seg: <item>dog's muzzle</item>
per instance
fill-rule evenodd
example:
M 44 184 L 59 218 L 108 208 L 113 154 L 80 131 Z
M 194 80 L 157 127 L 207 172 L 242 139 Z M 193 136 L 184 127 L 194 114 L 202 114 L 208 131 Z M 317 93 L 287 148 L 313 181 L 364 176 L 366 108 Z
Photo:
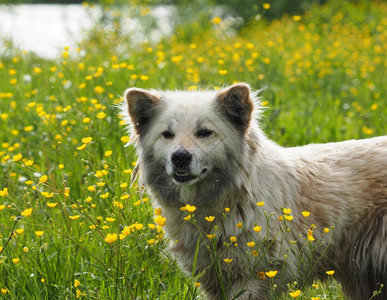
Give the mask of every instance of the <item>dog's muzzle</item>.
M 175 171 L 173 177 L 176 181 L 181 183 L 188 182 L 196 178 L 196 176 L 191 175 L 190 172 L 190 164 L 192 161 L 192 154 L 190 153 L 185 149 L 181 149 L 174 152 L 171 157 L 171 161 L 175 169 Z

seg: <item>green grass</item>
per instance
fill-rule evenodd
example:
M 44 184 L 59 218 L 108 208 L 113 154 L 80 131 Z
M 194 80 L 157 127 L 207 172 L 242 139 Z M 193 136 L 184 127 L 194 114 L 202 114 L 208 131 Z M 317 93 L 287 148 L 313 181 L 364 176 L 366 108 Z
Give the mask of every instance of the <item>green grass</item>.
M 227 19 L 214 25 L 211 13 L 202 14 L 201 22 L 178 26 L 176 34 L 157 43 L 133 43 L 128 36 L 122 36 L 119 23 L 109 31 L 102 31 L 99 24 L 77 48 L 65 49 L 57 60 L 48 60 L 36 57 L 33 53 L 23 53 L 11 45 L 0 57 L 0 243 L 3 248 L 0 257 L 0 288 L 5 299 L 72 299 L 78 297 L 89 299 L 201 299 L 200 293 L 194 284 L 197 279 L 183 275 L 165 249 L 167 244 L 160 227 L 155 224 L 150 200 L 141 194 L 137 185 L 130 187 L 130 173 L 135 164 L 134 150 L 120 139 L 127 135 L 114 107 L 125 89 L 132 86 L 167 89 L 187 89 L 216 88 L 238 81 L 249 82 L 254 89 L 267 87 L 262 93 L 263 101 L 268 107 L 262 119 L 262 126 L 269 136 L 282 145 L 288 146 L 384 135 L 387 130 L 387 87 L 385 83 L 387 62 L 384 50 L 387 46 L 387 4 L 380 2 L 365 1 L 355 4 L 331 1 L 328 5 L 313 9 L 299 19 L 289 16 L 272 22 L 256 21 L 235 34 L 227 26 Z M 341 297 L 339 285 L 334 280 L 303 291 L 300 298 L 336 299 Z M 108 234 L 121 234 L 124 229 L 125 236 L 110 243 L 104 241 Z M 85 137 L 93 137 L 84 150 L 79 150 Z M 32 215 L 19 218 L 28 208 L 32 208 Z M 48 181 L 42 184 L 39 180 L 43 174 L 48 176 Z M 44 231 L 43 236 L 37 236 L 35 231 Z M 95 177 L 103 170 L 107 171 L 100 177 Z

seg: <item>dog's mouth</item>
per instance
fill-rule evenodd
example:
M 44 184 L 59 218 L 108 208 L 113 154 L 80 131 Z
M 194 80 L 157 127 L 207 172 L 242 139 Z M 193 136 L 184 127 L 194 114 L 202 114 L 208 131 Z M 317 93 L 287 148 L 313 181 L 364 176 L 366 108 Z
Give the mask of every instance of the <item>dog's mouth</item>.
M 196 176 L 191 174 L 188 172 L 180 172 L 178 171 L 174 173 L 173 178 L 177 183 L 187 183 L 191 182 L 196 179 L 205 174 L 208 170 L 207 168 L 204 168 L 200 174 L 201 175 Z

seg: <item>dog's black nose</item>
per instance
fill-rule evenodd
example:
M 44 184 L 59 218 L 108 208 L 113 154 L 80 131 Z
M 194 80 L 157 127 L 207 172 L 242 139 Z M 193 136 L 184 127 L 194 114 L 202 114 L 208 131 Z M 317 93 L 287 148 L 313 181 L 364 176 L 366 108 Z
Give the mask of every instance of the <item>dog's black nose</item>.
M 182 150 L 178 150 L 173 153 L 171 159 L 172 162 L 175 167 L 186 167 L 190 163 L 192 159 L 192 155 L 185 149 L 180 149 Z

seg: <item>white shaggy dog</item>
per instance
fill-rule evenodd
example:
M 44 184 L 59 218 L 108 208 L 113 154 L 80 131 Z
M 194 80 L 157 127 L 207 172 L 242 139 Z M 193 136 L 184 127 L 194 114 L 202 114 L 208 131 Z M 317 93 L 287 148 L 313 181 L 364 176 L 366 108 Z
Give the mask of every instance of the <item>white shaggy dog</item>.
M 148 90 L 133 88 L 126 90 L 124 111 L 127 116 L 131 138 L 137 150 L 141 184 L 149 188 L 156 207 L 160 207 L 166 219 L 165 231 L 174 243 L 172 249 L 181 265 L 198 277 L 208 299 L 269 299 L 287 290 L 286 283 L 297 281 L 296 290 L 316 278 L 327 278 L 326 271 L 335 270 L 334 277 L 341 283 L 347 299 L 357 300 L 370 298 L 373 292 L 380 289 L 381 284 L 387 285 L 387 137 L 284 148 L 267 139 L 256 122 L 259 112 L 256 94 L 246 84 L 240 83 L 218 91 L 193 92 Z M 383 288 L 377 299 L 387 299 L 387 294 Z M 191 220 L 188 214 L 195 209 L 186 204 L 197 207 Z

